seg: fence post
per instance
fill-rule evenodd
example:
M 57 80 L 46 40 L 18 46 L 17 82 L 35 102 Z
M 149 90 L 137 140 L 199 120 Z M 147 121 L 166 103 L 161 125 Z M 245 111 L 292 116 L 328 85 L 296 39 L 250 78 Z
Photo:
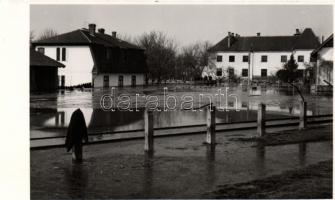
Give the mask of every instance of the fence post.
M 263 136 L 265 135 L 265 112 L 266 108 L 265 104 L 260 103 L 258 106 L 257 125 L 257 130 L 258 136 L 262 137 Z
M 152 153 L 153 151 L 154 140 L 153 138 L 154 134 L 153 125 L 153 112 L 146 109 L 144 115 L 144 129 L 145 141 L 144 148 L 145 152 Z
M 303 101 L 301 101 L 300 104 L 300 114 L 299 129 L 301 130 L 306 128 L 306 123 L 307 117 L 306 119 L 307 106 L 307 102 Z
M 214 105 L 213 107 L 213 104 L 210 104 L 207 108 L 207 128 L 206 143 L 213 145 L 215 145 L 215 113 L 216 109 Z

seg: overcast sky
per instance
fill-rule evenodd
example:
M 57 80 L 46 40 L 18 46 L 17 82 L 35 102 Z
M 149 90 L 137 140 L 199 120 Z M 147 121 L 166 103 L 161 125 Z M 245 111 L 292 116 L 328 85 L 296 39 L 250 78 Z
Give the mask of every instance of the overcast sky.
M 68 32 L 80 28 L 87 27 L 88 23 L 95 23 L 98 28 L 105 28 L 107 33 L 113 31 L 135 37 L 145 32 L 149 32 L 153 30 L 166 32 L 169 36 L 173 38 L 181 45 L 187 45 L 199 41 L 203 41 L 207 40 L 214 44 L 226 36 L 228 31 L 240 34 L 242 36 L 247 36 L 256 35 L 257 32 L 261 32 L 261 35 L 290 35 L 294 33 L 296 28 L 302 29 L 309 27 L 313 29 L 314 33 L 318 36 L 324 35 L 326 37 L 332 33 L 333 27 L 333 10 L 332 6 L 323 5 L 321 6 L 312 5 L 308 6 L 294 5 L 225 5 L 32 5 L 30 12 L 30 26 L 37 37 L 44 29 L 49 28 L 55 29 L 59 33 Z

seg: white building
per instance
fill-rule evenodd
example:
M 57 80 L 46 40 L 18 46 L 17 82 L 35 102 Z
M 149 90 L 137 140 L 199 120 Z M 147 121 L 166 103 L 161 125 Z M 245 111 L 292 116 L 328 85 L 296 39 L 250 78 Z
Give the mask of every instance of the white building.
M 59 71 L 59 86 L 74 86 L 87 83 L 91 83 L 95 87 L 126 86 L 133 86 L 145 84 L 145 75 L 147 71 L 146 63 L 143 49 L 137 46 L 121 40 L 116 37 L 116 32 L 112 32 L 112 35 L 106 34 L 104 29 L 100 29 L 96 32 L 96 24 L 89 24 L 89 29 L 80 29 L 35 42 L 33 43 L 34 49 L 67 66 Z
M 316 58 L 317 59 L 316 68 L 317 66 L 316 75 L 316 85 L 320 86 L 327 85 L 329 84 L 327 83 L 333 84 L 333 34 L 328 38 L 317 48 L 311 53 L 311 56 Z
M 284 63 L 289 59 L 292 53 L 297 62 L 299 71 L 305 69 L 305 65 L 310 63 L 310 53 L 320 44 L 318 39 L 310 28 L 306 28 L 301 34 L 298 28 L 293 36 L 262 36 L 258 32 L 256 36 L 243 37 L 237 34 L 228 32 L 228 34 L 225 38 L 209 49 L 210 55 L 210 63 L 216 66 L 217 70 L 217 75 L 223 77 L 227 77 L 235 75 L 247 79 L 249 75 L 250 79 L 261 78 L 266 78 L 270 76 L 275 75 L 278 70 L 282 68 Z

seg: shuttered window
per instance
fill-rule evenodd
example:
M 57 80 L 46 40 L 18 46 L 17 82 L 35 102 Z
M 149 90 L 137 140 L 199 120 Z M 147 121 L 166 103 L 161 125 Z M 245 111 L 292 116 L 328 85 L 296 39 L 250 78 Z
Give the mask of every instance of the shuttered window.
M 62 48 L 62 61 L 66 61 L 66 48 Z
M 229 62 L 235 62 L 235 56 L 229 56 Z
M 281 62 L 283 63 L 287 62 L 287 56 L 286 55 L 282 55 L 281 58 Z
M 245 55 L 244 57 L 243 55 L 243 62 L 248 62 L 249 60 L 249 56 Z
M 261 56 L 261 62 L 267 62 L 267 57 L 268 56 L 265 55 Z
M 56 51 L 56 60 L 59 61 L 60 61 L 60 48 L 57 48 Z
M 242 77 L 247 77 L 248 75 L 248 69 L 242 69 Z

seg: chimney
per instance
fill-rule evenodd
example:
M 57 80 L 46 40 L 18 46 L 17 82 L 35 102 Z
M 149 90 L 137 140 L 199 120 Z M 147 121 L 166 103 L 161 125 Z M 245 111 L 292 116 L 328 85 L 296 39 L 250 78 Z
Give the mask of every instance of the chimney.
M 102 34 L 106 33 L 105 32 L 105 29 L 101 28 L 97 30 L 99 31 L 98 32 Z
M 231 32 L 228 32 L 228 49 L 230 47 L 231 37 Z
M 88 27 L 89 27 L 89 31 L 90 35 L 93 35 L 94 37 L 95 33 L 96 25 L 94 24 L 89 24 Z
M 115 31 L 112 32 L 112 37 L 116 38 L 116 36 L 117 32 Z
M 301 34 L 299 29 L 296 29 L 296 33 L 294 35 L 296 36 Z
M 322 34 L 321 39 L 322 37 L 321 42 L 322 44 L 324 41 L 324 36 Z
M 257 37 L 260 37 L 261 33 L 260 35 L 260 32 L 257 32 Z

